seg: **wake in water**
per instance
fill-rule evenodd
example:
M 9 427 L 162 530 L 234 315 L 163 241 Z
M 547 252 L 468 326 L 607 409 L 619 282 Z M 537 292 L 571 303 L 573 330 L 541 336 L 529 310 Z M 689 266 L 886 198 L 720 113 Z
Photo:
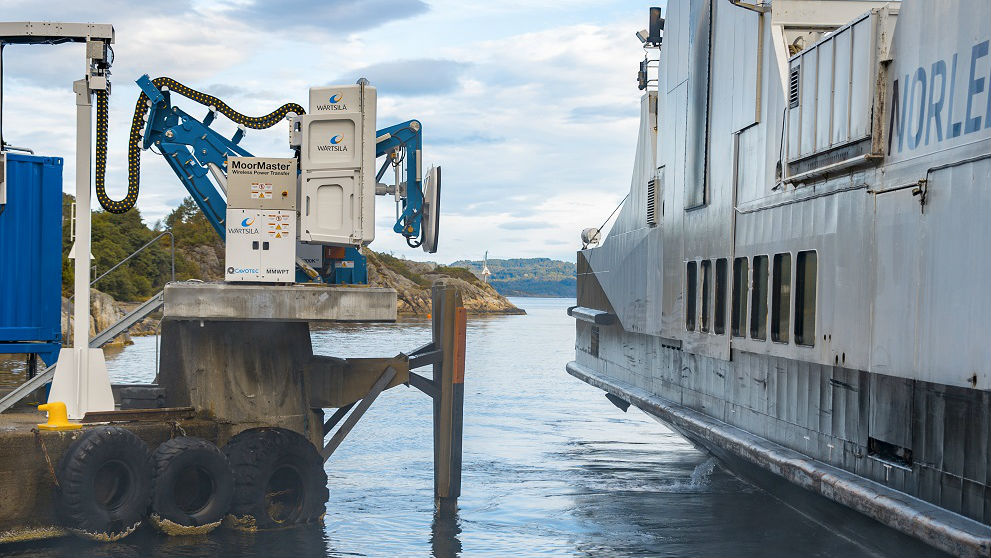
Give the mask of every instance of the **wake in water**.
M 710 488 L 711 482 L 711 477 L 718 463 L 716 458 L 711 456 L 706 460 L 699 464 L 694 468 L 687 481 L 676 481 L 658 488 L 656 492 L 669 493 L 695 493 L 706 492 Z
M 708 486 L 713 472 L 717 464 L 716 458 L 710 456 L 706 461 L 695 467 L 690 477 L 689 485 L 693 487 L 703 487 Z

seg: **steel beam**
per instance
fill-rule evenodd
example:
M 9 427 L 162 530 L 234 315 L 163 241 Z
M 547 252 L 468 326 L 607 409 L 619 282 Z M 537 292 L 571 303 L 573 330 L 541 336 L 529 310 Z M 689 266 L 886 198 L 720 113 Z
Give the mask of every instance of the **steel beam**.
M 409 376 L 409 384 L 432 398 L 438 397 L 440 393 L 435 383 L 431 380 L 410 371 Z
M 324 461 L 329 459 L 377 397 L 386 387 L 396 375 L 396 370 L 388 366 L 365 397 L 359 402 L 354 410 L 348 417 L 324 448 L 321 453 Z
M 440 393 L 433 397 L 435 503 L 439 509 L 455 508 L 460 495 L 461 481 L 463 421 L 464 373 L 466 338 L 466 312 L 463 306 L 461 292 L 452 284 L 440 279 L 432 288 L 433 343 L 443 354 L 442 362 L 433 365 L 433 383 Z
M 356 403 L 351 403 L 337 409 L 332 415 L 324 424 L 323 431 L 324 435 L 329 434 L 332 429 L 342 420 L 347 413 Z

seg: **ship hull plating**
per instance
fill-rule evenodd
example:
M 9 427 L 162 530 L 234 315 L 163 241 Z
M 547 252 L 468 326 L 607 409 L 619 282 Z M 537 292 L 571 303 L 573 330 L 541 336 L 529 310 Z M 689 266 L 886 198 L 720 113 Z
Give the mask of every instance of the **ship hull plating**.
M 987 556 L 991 550 L 991 536 L 986 444 L 978 443 L 991 437 L 987 418 L 991 413 L 991 399 L 986 392 L 910 380 L 903 387 L 908 394 L 887 391 L 897 379 L 861 371 L 751 354 L 733 354 L 734 360 L 724 361 L 687 353 L 671 345 L 671 340 L 622 331 L 618 326 L 600 326 L 579 322 L 577 359 L 566 367 L 573 376 L 633 404 L 695 443 L 719 456 L 735 470 L 743 463 L 843 505 L 949 553 L 960 556 Z M 904 421 L 905 435 L 914 437 L 912 464 L 882 458 L 870 444 L 871 406 L 891 410 L 882 402 L 900 403 L 907 396 L 912 412 Z M 597 329 L 599 356 L 594 356 L 590 350 L 593 327 Z
M 752 3 L 694 0 L 667 4 L 663 42 L 647 44 L 651 72 L 641 102 L 637 148 L 629 193 L 610 227 L 577 253 L 576 361 L 567 366 L 571 374 L 643 409 L 720 454 L 735 456 L 955 555 L 991 556 L 991 73 L 991 5 L 985 0 L 907 0 L 901 3 L 780 0 Z

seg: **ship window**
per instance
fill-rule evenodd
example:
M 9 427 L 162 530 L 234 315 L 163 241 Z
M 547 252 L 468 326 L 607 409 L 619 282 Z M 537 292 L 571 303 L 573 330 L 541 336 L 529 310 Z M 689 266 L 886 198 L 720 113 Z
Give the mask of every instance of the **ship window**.
M 750 337 L 754 339 L 766 340 L 768 279 L 768 256 L 762 255 L 753 257 L 753 279 L 751 293 Z
M 790 283 L 791 275 L 791 253 L 783 253 L 774 255 L 773 266 L 773 284 L 771 316 L 771 333 L 773 341 L 787 343 L 789 338 L 790 301 L 791 293 Z
M 697 287 L 697 265 L 695 261 L 687 263 L 686 268 L 685 310 L 686 328 L 689 331 L 695 331 Z
M 726 295 L 727 285 L 727 261 L 724 257 L 716 260 L 715 271 L 715 300 L 714 309 L 715 313 L 714 320 L 714 334 L 725 334 Z
M 796 260 L 795 307 L 795 320 L 794 331 L 796 344 L 813 346 L 815 341 L 816 296 L 817 284 L 817 255 L 815 251 L 805 251 L 797 253 Z
M 741 337 L 745 335 L 747 308 L 748 280 L 749 265 L 747 257 L 739 257 L 734 260 L 733 277 L 732 309 L 731 322 L 731 332 L 733 336 Z
M 712 283 L 711 279 L 712 271 L 712 264 L 711 260 L 706 260 L 701 262 L 702 279 L 701 294 L 701 326 L 700 328 L 702 332 L 711 332 L 711 293 Z

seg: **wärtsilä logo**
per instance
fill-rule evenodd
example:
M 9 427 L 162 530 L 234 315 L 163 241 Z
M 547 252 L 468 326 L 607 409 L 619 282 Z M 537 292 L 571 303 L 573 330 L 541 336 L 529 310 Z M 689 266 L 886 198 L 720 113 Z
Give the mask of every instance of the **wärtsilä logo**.
M 258 234 L 260 229 L 252 226 L 255 221 L 255 217 L 245 217 L 240 223 L 240 227 L 227 227 L 227 235 L 243 235 Z
M 341 145 L 345 138 L 342 134 L 338 134 L 331 137 L 329 141 L 330 145 L 317 145 L 317 151 L 326 151 L 347 152 L 349 148 L 345 145 Z
M 344 96 L 340 93 L 333 93 L 328 99 L 329 104 L 325 104 L 317 105 L 316 109 L 319 111 L 344 111 L 348 110 L 346 104 L 342 102 Z

